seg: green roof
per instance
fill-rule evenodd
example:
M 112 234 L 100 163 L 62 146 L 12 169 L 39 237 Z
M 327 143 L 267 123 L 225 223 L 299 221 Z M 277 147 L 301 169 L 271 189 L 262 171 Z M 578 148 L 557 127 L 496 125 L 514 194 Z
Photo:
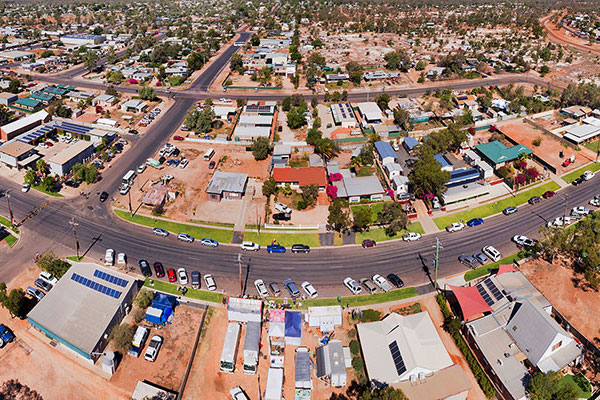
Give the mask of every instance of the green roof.
M 27 107 L 35 108 L 39 106 L 40 105 L 40 101 L 29 98 L 20 98 L 13 104 L 21 105 Z
M 32 92 L 30 96 L 31 99 L 40 100 L 40 101 L 49 102 L 53 100 L 55 96 L 51 94 L 47 93 L 39 92 Z
M 475 146 L 476 149 L 485 157 L 495 164 L 498 164 L 515 160 L 522 154 L 530 155 L 534 152 L 527 147 L 521 144 L 508 148 L 497 140 L 492 142 L 484 143 Z

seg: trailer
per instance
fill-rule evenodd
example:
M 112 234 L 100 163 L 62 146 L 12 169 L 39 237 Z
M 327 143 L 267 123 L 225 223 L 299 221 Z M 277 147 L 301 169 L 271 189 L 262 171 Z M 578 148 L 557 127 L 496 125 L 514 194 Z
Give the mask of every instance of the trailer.
M 268 373 L 266 387 L 264 396 L 264 400 L 282 400 L 283 374 L 283 368 L 269 368 Z
M 220 362 L 220 371 L 226 372 L 233 373 L 235 369 L 235 364 L 237 352 L 238 343 L 240 334 L 240 323 L 229 323 L 228 326 L 221 357 Z
M 244 358 L 243 371 L 247 374 L 256 374 L 257 370 L 261 335 L 261 323 L 251 321 L 246 324 L 246 331 L 244 345 Z

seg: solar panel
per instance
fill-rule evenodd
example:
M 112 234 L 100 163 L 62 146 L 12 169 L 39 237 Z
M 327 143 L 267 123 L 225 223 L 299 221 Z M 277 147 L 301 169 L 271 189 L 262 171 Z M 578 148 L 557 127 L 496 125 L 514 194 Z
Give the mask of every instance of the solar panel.
M 391 353 L 392 358 L 394 362 L 398 375 L 401 375 L 407 371 L 406 367 L 396 341 L 394 341 L 388 345 Z
M 490 278 L 484 279 L 484 283 L 488 288 L 494 297 L 497 301 L 501 300 L 503 297 L 503 295 L 494 283 L 495 282 L 492 282 Z
M 118 299 L 122 292 L 108 287 L 99 283 L 95 282 L 80 275 L 75 273 L 70 276 L 72 280 L 96 291 L 107 295 L 116 299 Z M 113 276 L 97 270 L 94 272 L 94 276 L 99 277 L 100 274 L 104 274 L 109 276 Z M 126 285 L 126 281 L 121 279 L 122 282 L 123 280 Z M 120 279 L 119 277 L 115 279 Z
M 99 270 L 95 270 L 94 275 L 94 276 L 113 284 L 114 284 L 121 287 L 125 287 L 128 283 L 127 280 L 120 278 L 105 272 Z
M 494 303 L 490 296 L 489 295 L 481 285 L 482 284 L 479 284 L 478 283 L 477 288 L 480 294 L 486 303 L 487 304 L 491 307 Z

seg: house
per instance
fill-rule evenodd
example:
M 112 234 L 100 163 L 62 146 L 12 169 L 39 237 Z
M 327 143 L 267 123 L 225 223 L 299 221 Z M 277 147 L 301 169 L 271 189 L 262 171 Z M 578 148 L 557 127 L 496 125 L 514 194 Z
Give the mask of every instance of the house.
M 276 105 L 269 102 L 265 102 L 262 104 L 257 102 L 253 103 L 250 103 L 245 106 L 244 107 L 243 113 L 246 114 L 271 115 L 274 115 Z
M 210 181 L 206 190 L 209 200 L 220 201 L 224 199 L 228 200 L 237 199 L 241 199 L 245 193 L 248 180 L 248 175 L 244 173 L 239 173 L 216 171 Z
M 445 67 L 433 67 L 427 72 L 426 77 L 432 79 L 430 78 L 435 78 L 443 75 L 446 69 Z
M 44 107 L 44 102 L 31 98 L 20 98 L 14 102 L 11 107 L 14 108 L 29 112 L 34 112 Z
M 224 120 L 228 119 L 230 115 L 235 115 L 236 113 L 236 107 L 232 106 L 217 105 L 213 105 L 212 108 L 216 119 Z
M 591 114 L 593 110 L 591 108 L 583 106 L 577 105 L 573 105 L 575 106 L 572 106 L 561 109 L 561 113 L 577 120 L 581 120 L 581 119 L 585 118 Z
M 408 193 L 409 189 L 409 178 L 406 176 L 398 175 L 400 176 L 395 176 L 391 178 L 391 186 L 397 196 L 400 195 Z
M 419 143 L 417 139 L 411 136 L 407 136 L 409 137 L 404 138 L 402 145 L 409 154 L 412 154 L 415 149 L 418 145 Z
M 92 100 L 92 104 L 95 106 L 107 107 L 112 106 L 115 102 L 115 97 L 111 95 L 105 94 L 100 94 Z
M 271 115 L 251 115 L 245 113 L 241 114 L 238 122 L 238 126 L 243 127 L 266 127 L 270 128 L 272 126 L 273 118 Z
M 434 158 L 440 165 L 442 171 L 446 171 L 451 172 L 454 168 L 452 164 L 450 162 L 447 157 L 446 158 L 443 154 L 439 153 L 439 154 L 434 155 Z
M 356 203 L 362 200 L 375 201 L 382 201 L 385 194 L 385 191 L 378 178 L 375 176 L 353 177 L 346 174 L 341 181 L 332 182 L 337 189 L 337 197 L 348 199 L 350 203 Z
M 43 110 L 38 112 L 19 119 L 15 121 L 0 127 L 0 138 L 4 141 L 8 141 L 16 136 L 51 120 L 51 116 L 45 111 Z
M 355 117 L 352 108 L 349 103 L 335 103 L 330 106 L 331 112 L 335 125 L 344 128 L 357 128 L 357 122 Z
M 398 159 L 396 154 L 391 145 L 387 142 L 382 141 L 378 141 L 374 143 L 374 148 L 379 161 L 383 165 L 390 163 L 396 163 Z
M 54 101 L 56 97 L 53 95 L 48 93 L 42 92 L 34 92 L 30 94 L 29 99 L 37 100 L 38 101 L 43 103 L 47 105 Z
M 38 338 L 52 344 L 52 347 L 86 362 L 93 364 L 102 354 L 108 342 L 108 337 L 113 327 L 118 325 L 127 314 L 138 289 L 135 278 L 93 263 L 72 263 L 71 267 L 52 289 L 37 304 L 26 316 Z
M 0 92 L 0 105 L 10 106 L 13 103 L 18 99 L 18 95 L 7 92 Z
M 287 166 L 291 155 L 291 146 L 287 144 L 276 144 L 273 151 L 272 158 L 272 165 Z
M 177 67 L 171 67 L 165 68 L 165 74 L 168 76 L 187 76 L 187 69 L 188 68 L 179 66 Z
M 363 102 L 357 104 L 360 115 L 366 123 L 381 123 L 383 120 L 383 115 L 381 110 L 378 105 L 374 102 Z
M 597 137 L 600 133 L 600 127 L 592 124 L 581 124 L 583 125 L 578 125 L 568 128 L 564 134 L 563 133 L 563 138 L 576 144 L 580 144 L 588 141 Z
M 315 351 L 316 365 L 316 374 L 317 378 L 329 383 L 333 387 L 343 387 L 347 385 L 346 364 L 342 343 L 339 339 L 332 339 L 327 344 L 316 347 Z
M 403 169 L 398 163 L 394 162 L 390 163 L 388 163 L 383 165 L 384 172 L 385 172 L 387 176 L 390 180 L 395 177 L 403 175 Z
M 277 184 L 282 187 L 289 184 L 291 188 L 296 189 L 300 188 L 301 186 L 316 185 L 322 190 L 324 190 L 327 184 L 327 177 L 324 169 L 317 167 L 298 167 L 294 168 L 273 168 L 273 177 Z
M 495 168 L 503 166 L 507 163 L 518 159 L 521 154 L 528 155 L 533 154 L 533 151 L 527 147 L 521 144 L 508 148 L 503 144 L 498 141 L 494 141 L 486 143 L 482 143 L 475 146 L 476 152 L 486 161 Z
M 120 107 L 120 108 L 122 112 L 126 112 L 141 113 L 145 111 L 148 106 L 146 102 L 138 100 L 132 99 L 123 103 Z
M 169 189 L 167 186 L 159 183 L 149 187 L 144 194 L 142 198 L 141 203 L 147 206 L 155 207 L 163 205 L 165 203 Z
M 463 168 L 450 171 L 450 177 L 447 183 L 446 182 L 446 187 L 450 188 L 451 187 L 460 186 L 477 181 L 481 178 L 481 174 L 477 168 Z
M 41 157 L 33 145 L 14 140 L 5 144 L 0 147 L 0 162 L 1 164 L 10 168 L 15 168 L 19 169 L 34 165 Z
M 327 74 L 326 77 L 327 82 L 332 82 L 345 81 L 350 79 L 349 74 Z
M 242 126 L 238 125 L 235 129 L 234 133 L 234 137 L 236 141 L 252 141 L 260 137 L 270 138 L 271 132 L 271 128 L 269 127 L 257 126 L 259 127 L 249 126 Z

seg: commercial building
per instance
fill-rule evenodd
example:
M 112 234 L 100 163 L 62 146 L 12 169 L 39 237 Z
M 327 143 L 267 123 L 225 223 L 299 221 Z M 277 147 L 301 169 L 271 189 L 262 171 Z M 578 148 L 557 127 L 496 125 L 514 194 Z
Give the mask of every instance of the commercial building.
M 381 110 L 378 105 L 374 102 L 363 102 L 357 104 L 360 115 L 366 123 L 381 123 L 383 119 L 383 115 Z
M 518 159 L 521 154 L 528 155 L 534 154 L 532 150 L 525 146 L 520 144 L 508 148 L 503 144 L 498 141 L 493 141 L 476 145 L 475 149 L 483 159 L 495 168 L 503 167 L 507 163 Z
M 36 55 L 33 53 L 15 50 L 12 51 L 4 51 L 0 52 L 0 58 L 6 59 L 10 62 L 20 62 L 29 59 L 33 59 Z
M 51 174 L 61 176 L 67 175 L 75 164 L 84 162 L 95 153 L 95 147 L 93 143 L 86 141 L 78 141 L 48 159 L 47 163 Z
M 225 199 L 241 199 L 245 192 L 247 185 L 248 175 L 244 173 L 234 173 L 230 172 L 216 171 L 210 181 L 206 190 L 209 200 L 218 201 Z
M 120 108 L 122 112 L 126 112 L 141 113 L 145 111 L 148 106 L 149 105 L 145 102 L 138 100 L 132 99 L 123 103 Z
M 0 127 L 0 137 L 3 141 L 7 141 L 15 137 L 20 134 L 29 130 L 46 122 L 50 121 L 51 117 L 47 112 L 42 110 L 36 113 L 29 115 L 18 120 Z
M 300 188 L 301 186 L 316 185 L 321 189 L 325 188 L 327 184 L 327 177 L 324 169 L 319 167 L 298 167 L 294 168 L 273 168 L 273 178 L 279 186 L 284 186 L 288 184 L 294 189 Z
M 343 128 L 357 128 L 357 121 L 354 115 L 352 108 L 349 103 L 335 103 L 330 106 L 331 111 L 334 122 L 336 126 L 340 126 Z
M 78 34 L 70 34 L 68 35 L 64 35 L 59 38 L 61 42 L 66 45 L 75 45 L 79 46 L 96 45 L 105 42 L 105 37 L 100 35 Z
M 10 106 L 10 105 L 18 99 L 18 95 L 7 92 L 0 92 L 0 105 Z
M 18 141 L 11 141 L 0 147 L 0 162 L 1 164 L 10 168 L 26 168 L 27 166 L 34 165 L 37 160 L 41 158 L 36 149 L 32 145 Z
M 32 328 L 42 333 L 55 348 L 78 356 L 92 364 L 101 355 L 108 341 L 108 336 L 112 328 L 120 323 L 131 307 L 134 297 L 138 290 L 135 279 L 131 277 L 93 263 L 74 263 L 59 281 L 29 313 L 27 317 Z
M 246 126 L 240 126 L 238 125 L 234 132 L 234 137 L 236 141 L 252 141 L 260 137 L 270 138 L 271 132 L 271 127 L 264 127 L 260 126 L 256 127 Z

